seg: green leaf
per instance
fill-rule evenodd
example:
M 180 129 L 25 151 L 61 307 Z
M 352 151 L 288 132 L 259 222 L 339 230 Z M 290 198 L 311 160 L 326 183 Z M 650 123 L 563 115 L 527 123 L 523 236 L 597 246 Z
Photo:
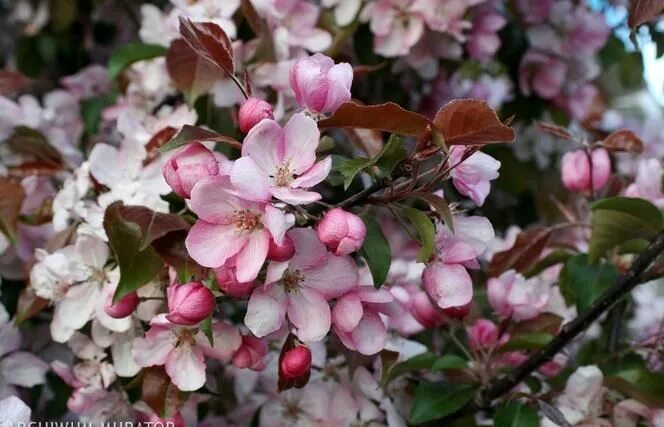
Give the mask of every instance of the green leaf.
M 539 419 L 535 410 L 529 406 L 516 401 L 513 401 L 508 404 L 499 407 L 496 412 L 494 418 L 494 427 L 540 427 Z
M 200 328 L 208 339 L 210 346 L 214 346 L 214 336 L 212 328 L 212 314 L 210 314 L 207 318 L 202 321 L 200 325 Z
M 434 208 L 439 217 L 443 220 L 445 225 L 450 231 L 454 232 L 453 217 L 451 210 L 447 201 L 443 198 L 438 196 L 431 193 L 423 192 L 412 192 L 408 196 L 417 198 L 427 203 Z
M 664 218 L 660 210 L 651 203 L 643 199 L 622 197 L 615 197 L 598 201 L 591 206 L 593 213 L 591 225 L 592 231 L 589 248 L 589 256 L 590 262 L 595 262 L 609 250 L 618 245 L 634 239 L 650 239 L 664 227 Z
M 371 216 L 362 216 L 367 232 L 362 248 L 360 252 L 367 263 L 373 278 L 375 287 L 379 288 L 385 281 L 390 268 L 392 255 L 389 243 L 383 233 L 379 224 Z
M 664 405 L 664 374 L 650 371 L 644 359 L 638 355 L 634 354 L 630 354 L 610 364 L 606 364 L 602 366 L 602 370 L 605 376 L 605 385 L 609 388 L 619 391 L 621 393 L 638 400 L 652 407 L 658 407 Z
M 422 370 L 431 370 L 434 363 L 438 360 L 438 356 L 432 353 L 426 352 L 427 353 L 422 353 L 412 357 L 402 362 L 392 365 L 386 374 L 383 375 L 382 386 L 384 387 L 399 376 L 412 372 Z
M 611 264 L 590 264 L 588 255 L 582 254 L 570 258 L 565 264 L 561 272 L 559 279 L 559 285 L 561 293 L 568 305 L 575 304 L 579 313 L 591 305 L 595 299 L 601 295 L 608 287 L 614 283 L 617 278 L 619 273 L 616 267 Z
M 468 365 L 468 361 L 459 356 L 453 354 L 449 354 L 441 357 L 434 362 L 431 368 L 432 371 L 437 371 L 449 369 L 465 369 Z
M 113 300 L 117 301 L 124 296 L 138 289 L 153 279 L 165 264 L 151 245 L 142 250 L 140 248 L 143 241 L 143 234 L 139 224 L 126 220 L 122 215 L 122 205 L 119 201 L 107 207 L 104 218 L 104 228 L 108 236 L 109 243 L 115 255 L 120 271 L 120 279 Z
M 77 0 L 49 0 L 49 13 L 50 19 L 53 29 L 57 32 L 61 32 L 68 29 L 72 23 L 77 19 Z
M 395 169 L 408 155 L 408 153 L 404 145 L 403 138 L 394 134 L 390 136 L 390 137 L 386 145 L 380 154 L 378 155 L 376 164 L 385 176 L 392 178 L 392 173 Z
M 507 343 L 500 347 L 499 352 L 508 352 L 516 350 L 529 350 L 538 349 L 546 345 L 553 337 L 551 334 L 544 332 L 536 332 L 532 333 L 525 333 L 515 336 Z
M 129 43 L 114 51 L 109 60 L 108 67 L 109 78 L 112 80 L 119 76 L 119 74 L 134 63 L 144 60 L 146 60 L 161 56 L 164 56 L 167 50 L 164 46 L 152 44 L 133 43 Z
M 350 159 L 345 161 L 337 167 L 336 171 L 340 173 L 344 178 L 344 190 L 348 189 L 356 175 L 363 170 L 371 166 L 375 163 L 373 159 L 360 158 Z
M 434 384 L 422 382 L 418 385 L 410 415 L 410 423 L 414 424 L 418 424 L 447 416 L 456 412 L 472 400 L 476 389 L 471 385 L 463 384 L 438 383 Z
M 435 227 L 432 222 L 426 214 L 419 210 L 414 208 L 404 208 L 403 211 L 405 217 L 415 226 L 421 241 L 421 248 L 418 254 L 417 259 L 418 262 L 424 262 L 428 260 L 434 252 L 435 244 L 435 236 L 436 232 Z
M 107 94 L 107 95 L 92 97 L 80 101 L 80 110 L 85 130 L 88 135 L 94 135 L 97 133 L 101 120 L 101 115 L 104 109 L 114 103 L 116 97 L 115 94 Z
M 194 142 L 211 141 L 227 144 L 238 149 L 241 148 L 241 144 L 233 138 L 225 136 L 210 130 L 200 127 L 188 125 L 184 125 L 178 133 L 168 142 L 160 147 L 157 151 L 163 153 L 183 146 Z

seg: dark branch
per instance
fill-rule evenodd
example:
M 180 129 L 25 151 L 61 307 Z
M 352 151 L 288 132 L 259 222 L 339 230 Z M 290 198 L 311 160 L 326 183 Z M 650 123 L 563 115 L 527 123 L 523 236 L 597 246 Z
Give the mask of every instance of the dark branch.
M 611 308 L 627 294 L 638 285 L 652 276 L 646 270 L 664 250 L 664 230 L 656 236 L 644 252 L 640 254 L 627 272 L 620 276 L 612 286 L 603 294 L 585 311 L 572 321 L 564 326 L 559 334 L 544 347 L 535 353 L 521 365 L 507 375 L 491 383 L 482 396 L 484 402 L 488 404 L 492 400 L 499 397 L 508 392 L 543 364 L 550 360 L 577 336 L 586 329 L 604 313 Z

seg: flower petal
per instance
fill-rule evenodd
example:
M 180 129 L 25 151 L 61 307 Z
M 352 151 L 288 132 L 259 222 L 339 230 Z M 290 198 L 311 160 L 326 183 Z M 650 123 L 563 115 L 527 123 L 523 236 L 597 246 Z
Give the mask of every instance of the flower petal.
M 303 341 L 319 341 L 329 332 L 331 325 L 331 317 L 330 308 L 327 301 L 321 294 L 314 290 L 301 287 L 300 291 L 289 294 L 288 309 L 288 317 L 290 321 L 296 329 L 294 333 Z
M 285 187 L 273 187 L 271 190 L 273 196 L 278 199 L 288 204 L 295 205 L 307 204 L 321 199 L 321 195 L 316 192 L 307 191 L 300 189 L 296 189 Z
M 387 342 L 387 331 L 384 323 L 377 313 L 367 311 L 355 329 L 351 333 L 357 351 L 365 355 L 373 355 L 384 349 Z
M 165 369 L 174 384 L 182 391 L 194 391 L 202 387 L 205 383 L 206 378 L 205 373 L 205 364 L 203 350 L 199 347 L 188 342 L 184 342 L 170 352 L 165 363 Z
M 339 329 L 345 332 L 349 332 L 356 328 L 361 319 L 364 311 L 359 296 L 354 292 L 352 292 L 338 299 L 338 300 L 332 311 L 332 318 L 335 328 Z
M 175 347 L 177 339 L 173 332 L 170 328 L 163 326 L 152 326 L 146 334 L 144 338 L 136 338 L 133 342 L 133 348 L 132 352 L 136 363 L 142 367 L 146 367 L 164 364 L 169 354 Z
M 0 366 L 3 380 L 10 384 L 25 387 L 32 387 L 38 384 L 43 384 L 45 381 L 45 375 L 49 368 L 48 364 L 43 361 L 33 354 L 28 352 L 21 351 L 15 352 L 2 359 Z
M 329 175 L 332 165 L 332 157 L 329 156 L 315 164 L 303 174 L 291 182 L 291 187 L 296 188 L 307 188 L 315 186 L 321 182 Z
M 271 199 L 270 179 L 268 175 L 273 170 L 265 171 L 259 167 L 253 158 L 246 156 L 240 158 L 234 162 L 230 172 L 230 178 L 231 182 L 240 195 L 251 200 L 262 201 L 267 201 Z
M 298 113 L 293 115 L 284 128 L 284 158 L 289 164 L 295 174 L 299 175 L 310 169 L 315 162 L 316 158 L 316 149 L 319 143 L 320 135 L 316 122 L 302 113 Z
M 282 245 L 286 231 L 294 225 L 295 221 L 294 215 L 286 213 L 280 209 L 278 209 L 271 205 L 267 205 L 265 208 L 265 213 L 263 222 L 277 245 Z
M 252 233 L 249 237 L 247 243 L 238 254 L 235 261 L 236 271 L 236 277 L 239 282 L 244 283 L 252 281 L 256 278 L 266 259 L 269 248 L 269 231 L 262 229 Z
M 268 175 L 278 167 L 282 162 L 284 158 L 284 131 L 275 120 L 264 119 L 252 128 L 245 138 L 242 147 L 242 156 L 249 156 L 263 173 L 263 175 Z
M 244 321 L 246 325 L 256 337 L 262 337 L 278 330 L 282 325 L 286 311 L 287 306 L 286 296 L 280 286 L 272 286 L 268 285 L 266 289 L 260 286 L 255 289 L 250 297 Z
M 202 266 L 215 268 L 224 264 L 226 260 L 239 252 L 247 242 L 246 236 L 239 233 L 236 227 L 233 225 L 212 224 L 199 219 L 191 228 L 185 242 L 187 250 L 191 257 Z

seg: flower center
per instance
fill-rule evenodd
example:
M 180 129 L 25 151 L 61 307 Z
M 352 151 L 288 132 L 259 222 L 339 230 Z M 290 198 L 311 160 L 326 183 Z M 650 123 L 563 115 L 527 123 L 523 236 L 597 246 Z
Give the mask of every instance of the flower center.
M 231 218 L 231 223 L 235 225 L 239 230 L 247 232 L 251 232 L 258 228 L 260 224 L 260 220 L 259 215 L 253 212 L 248 209 L 243 209 L 245 210 L 235 211 Z
M 282 277 L 281 282 L 285 289 L 287 293 L 295 292 L 299 291 L 300 287 L 300 282 L 304 281 L 304 277 L 299 270 L 290 271 L 292 270 L 286 270 Z
M 296 401 L 287 401 L 284 405 L 284 414 L 285 418 L 294 419 L 292 420 L 298 419 L 299 416 L 301 412 L 301 410 L 298 405 Z
M 195 336 L 195 331 L 191 329 L 183 329 L 177 333 L 177 341 L 176 346 L 179 346 L 186 343 L 187 344 L 191 344 L 194 342 Z
M 273 175 L 270 176 L 273 178 L 275 185 L 281 187 L 287 186 L 294 180 L 295 176 L 288 162 L 286 162 L 278 167 Z

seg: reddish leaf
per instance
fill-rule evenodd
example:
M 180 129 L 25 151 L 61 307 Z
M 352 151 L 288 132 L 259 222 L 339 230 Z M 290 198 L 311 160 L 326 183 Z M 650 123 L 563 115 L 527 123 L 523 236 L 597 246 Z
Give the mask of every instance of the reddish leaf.
M 176 270 L 178 274 L 178 278 L 183 282 L 193 280 L 203 280 L 209 277 L 209 269 L 202 267 L 192 259 L 189 255 L 184 242 L 187 235 L 187 231 L 175 231 L 155 240 L 152 245 L 163 261 Z
M 548 123 L 544 122 L 536 121 L 536 126 L 543 132 L 565 140 L 574 140 L 573 136 L 567 128 L 553 124 Z
M 185 41 L 181 37 L 172 42 L 166 54 L 166 65 L 168 73 L 176 88 L 185 94 L 189 102 L 193 102 L 202 94 L 210 90 L 219 76 L 218 68 L 202 57 Z
M 501 122 L 495 112 L 485 101 L 464 99 L 451 101 L 438 111 L 433 122 L 442 133 L 448 145 L 481 145 L 502 142 L 510 142 L 514 140 L 515 135 L 513 130 Z
M 183 146 L 195 142 L 212 141 L 227 144 L 240 150 L 242 146 L 241 143 L 234 139 L 200 127 L 188 125 L 184 125 L 180 131 L 167 143 L 158 149 L 159 152 L 166 152 Z
M 524 231 L 519 234 L 514 245 L 509 249 L 495 254 L 490 262 L 487 273 L 491 277 L 495 277 L 508 270 L 513 269 L 519 272 L 524 272 L 533 266 L 540 257 L 543 251 L 547 246 L 551 237 L 552 231 L 550 228 L 536 228 Z
M 30 84 L 31 80 L 23 75 L 17 72 L 0 70 L 0 95 L 10 95 L 19 92 Z
M 420 136 L 427 128 L 430 124 L 429 120 L 421 114 L 406 110 L 394 103 L 389 103 L 365 106 L 351 101 L 342 104 L 332 116 L 324 120 L 318 122 L 319 129 L 336 128 L 353 128 L 370 129 L 411 136 Z
M 638 26 L 651 20 L 664 11 L 664 0 L 631 0 L 631 5 L 628 18 L 628 26 L 633 29 Z
M 616 152 L 623 151 L 633 153 L 643 153 L 643 143 L 638 136 L 630 130 L 622 129 L 613 132 L 605 138 L 602 145 L 608 150 Z
M 0 209 L 0 232 L 4 233 L 12 242 L 16 242 L 17 225 L 22 203 L 25 198 L 25 191 L 20 183 L 5 177 L 0 177 Z
M 141 400 L 147 404 L 157 415 L 163 418 L 171 418 L 175 414 L 182 402 L 179 390 L 172 383 L 163 366 L 156 366 L 154 367 L 144 368 L 142 372 L 143 374 Z
M 366 76 L 385 67 L 387 64 L 387 62 L 382 62 L 376 65 L 358 65 L 353 67 L 353 72 L 354 78 L 361 78 Z
M 220 68 L 229 76 L 234 76 L 235 67 L 232 44 L 230 40 L 222 28 L 215 24 L 210 22 L 194 23 L 188 19 L 180 17 L 180 32 L 184 39 L 193 49 L 196 53 Z
M 15 152 L 55 166 L 61 166 L 63 161 L 60 152 L 52 146 L 51 146 L 46 138 L 40 131 L 24 126 L 19 126 L 14 129 L 13 134 L 7 139 L 7 143 L 11 149 Z
M 162 129 L 152 136 L 152 137 L 148 142 L 145 147 L 147 152 L 146 158 L 144 159 L 143 164 L 146 165 L 153 161 L 159 153 L 159 149 L 174 137 L 177 132 L 175 128 L 169 126 Z
M 143 239 L 139 248 L 142 251 L 155 240 L 160 238 L 171 232 L 190 229 L 190 225 L 180 215 L 159 213 L 143 206 L 123 206 L 117 208 L 120 215 L 126 221 L 134 223 L 140 227 Z
M 22 178 L 33 175 L 54 176 L 62 170 L 62 166 L 53 164 L 49 162 L 39 161 L 26 161 L 17 166 L 10 167 L 8 168 L 10 177 Z
M 23 289 L 19 295 L 15 318 L 15 322 L 18 324 L 36 315 L 49 305 L 49 301 L 38 297 L 34 292 L 32 288 L 28 287 Z
M 521 321 L 517 324 L 512 332 L 515 335 L 531 333 L 547 333 L 553 335 L 558 332 L 564 319 L 556 314 L 550 313 L 543 313 L 532 319 Z

